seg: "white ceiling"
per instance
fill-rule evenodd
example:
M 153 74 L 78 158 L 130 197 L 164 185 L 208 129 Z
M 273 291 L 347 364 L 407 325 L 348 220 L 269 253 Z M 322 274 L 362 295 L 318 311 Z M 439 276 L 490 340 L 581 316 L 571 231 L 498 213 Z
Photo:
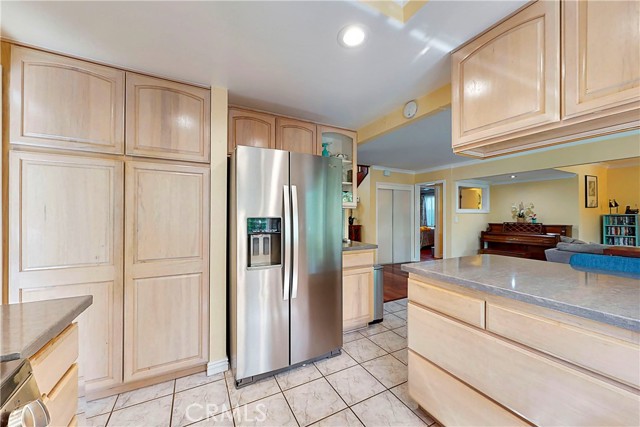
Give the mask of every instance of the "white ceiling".
M 397 169 L 413 171 L 419 171 L 445 165 L 471 161 L 468 157 L 453 155 L 451 147 L 451 110 L 448 109 L 414 122 L 390 133 L 374 139 L 358 147 L 358 164 L 373 165 Z
M 122 67 L 201 84 L 228 87 L 232 103 L 355 129 L 399 107 L 407 101 L 436 89 L 449 81 L 448 52 L 518 8 L 527 1 L 443 1 L 431 0 L 404 25 L 363 4 L 355 1 L 321 1 L 111 2 L 2 1 L 1 25 L 3 37 L 29 44 Z M 369 35 L 365 45 L 350 51 L 338 46 L 337 39 L 338 30 L 351 23 L 360 23 L 366 27 Z

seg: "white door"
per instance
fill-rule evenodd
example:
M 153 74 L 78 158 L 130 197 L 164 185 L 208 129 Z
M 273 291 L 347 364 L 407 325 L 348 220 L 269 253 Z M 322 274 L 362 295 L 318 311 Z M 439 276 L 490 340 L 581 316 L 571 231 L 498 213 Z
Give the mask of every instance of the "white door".
M 402 189 L 391 189 L 379 188 L 377 191 L 377 211 L 378 225 L 377 229 L 378 255 L 378 262 L 381 264 L 411 262 L 412 258 L 412 225 L 413 197 L 412 188 Z
M 393 189 L 393 217 L 392 224 L 393 246 L 393 263 L 402 263 L 411 261 L 412 244 L 412 236 L 413 224 L 411 218 L 411 213 L 413 208 L 412 199 L 412 192 L 409 190 L 397 190 Z
M 378 252 L 378 262 L 381 264 L 393 263 L 393 236 L 392 232 L 393 216 L 393 190 L 387 189 L 378 189 L 377 194 L 377 208 L 378 228 L 377 232 Z

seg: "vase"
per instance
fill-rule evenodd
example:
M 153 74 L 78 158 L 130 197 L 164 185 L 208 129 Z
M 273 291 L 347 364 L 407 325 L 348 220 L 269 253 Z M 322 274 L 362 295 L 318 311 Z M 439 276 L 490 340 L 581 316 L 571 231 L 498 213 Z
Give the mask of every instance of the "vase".
M 525 223 L 526 221 L 526 219 L 524 218 L 517 217 L 516 219 L 517 223 Z

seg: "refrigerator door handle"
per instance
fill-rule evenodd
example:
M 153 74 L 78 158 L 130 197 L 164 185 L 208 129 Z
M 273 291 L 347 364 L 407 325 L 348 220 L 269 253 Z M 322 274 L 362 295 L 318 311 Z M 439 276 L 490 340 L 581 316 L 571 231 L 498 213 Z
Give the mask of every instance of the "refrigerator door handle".
M 283 189 L 284 213 L 283 223 L 284 221 L 284 267 L 283 300 L 288 300 L 289 298 L 291 278 L 291 259 L 292 261 L 290 240 L 291 238 L 291 219 L 289 186 L 284 184 Z
M 298 284 L 299 248 L 299 218 L 298 203 L 297 188 L 296 184 L 291 186 L 292 194 L 292 215 L 293 231 L 292 235 L 293 239 L 293 260 L 292 283 L 292 287 L 291 298 L 294 299 L 297 297 Z

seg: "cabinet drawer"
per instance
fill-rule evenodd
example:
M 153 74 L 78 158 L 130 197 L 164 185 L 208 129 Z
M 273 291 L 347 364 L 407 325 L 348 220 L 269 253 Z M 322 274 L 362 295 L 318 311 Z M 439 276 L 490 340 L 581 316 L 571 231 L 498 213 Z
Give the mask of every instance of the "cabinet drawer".
M 78 325 L 75 323 L 69 326 L 60 334 L 48 343 L 30 359 L 34 377 L 42 394 L 49 394 L 54 387 L 60 380 L 67 371 L 71 365 L 75 363 L 78 357 Z
M 487 330 L 568 361 L 640 389 L 640 347 L 592 332 L 554 321 L 487 303 Z
M 372 266 L 374 263 L 374 254 L 371 250 L 367 252 L 352 252 L 354 253 L 343 254 L 343 269 L 346 268 L 368 266 Z
M 50 427 L 67 427 L 77 412 L 78 390 L 78 372 L 77 365 L 73 364 L 69 369 L 61 380 L 56 385 L 49 395 L 45 395 L 43 400 L 46 405 L 51 417 Z
M 408 295 L 411 302 L 427 307 L 480 328 L 484 328 L 485 324 L 485 301 L 480 299 L 454 292 L 413 280 L 409 280 L 409 284 Z
M 411 350 L 408 352 L 409 392 L 412 398 L 423 408 L 445 425 L 465 426 L 523 426 L 530 425 L 479 393 L 437 367 Z M 441 397 L 447 395 L 447 400 Z
M 537 425 L 576 425 L 587 426 L 640 425 L 640 398 L 637 394 L 576 370 L 456 321 L 410 304 L 408 310 L 409 348 L 507 408 Z

